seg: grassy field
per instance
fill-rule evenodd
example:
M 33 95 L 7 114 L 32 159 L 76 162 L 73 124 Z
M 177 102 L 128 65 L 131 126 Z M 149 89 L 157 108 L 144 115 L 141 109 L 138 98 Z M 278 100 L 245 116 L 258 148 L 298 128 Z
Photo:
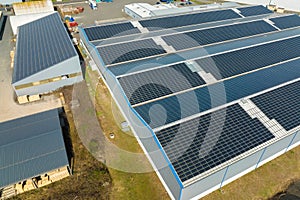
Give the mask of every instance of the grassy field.
M 73 159 L 74 163 L 73 168 L 73 175 L 69 177 L 62 180 L 41 188 L 24 193 L 13 198 L 14 199 L 23 200 L 27 200 L 35 199 L 33 200 L 46 199 L 53 199 L 57 200 L 64 199 L 108 199 L 111 191 L 112 181 L 109 173 L 105 165 L 93 158 L 87 150 L 82 144 L 80 139 L 77 134 L 76 129 L 73 122 L 73 117 L 71 112 L 66 112 L 66 116 L 68 120 L 69 126 L 69 130 L 65 131 L 65 140 L 67 144 L 67 148 L 72 150 L 69 150 L 69 154 L 73 154 Z M 68 87 L 63 90 L 67 104 L 71 99 L 72 87 Z
M 203 198 L 203 200 L 214 200 L 218 199 L 231 200 L 238 200 L 269 199 L 273 197 L 274 195 L 287 189 L 288 185 L 300 178 L 300 147 L 291 150 L 285 154 L 268 163 L 264 165 L 252 172 L 223 187 L 222 190 L 219 190 L 212 193 Z

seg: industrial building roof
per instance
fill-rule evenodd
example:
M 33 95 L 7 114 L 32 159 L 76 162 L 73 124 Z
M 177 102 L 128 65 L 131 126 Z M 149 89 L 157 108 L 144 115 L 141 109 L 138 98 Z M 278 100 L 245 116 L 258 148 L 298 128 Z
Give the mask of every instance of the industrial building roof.
M 15 15 L 33 14 L 38 13 L 49 12 L 53 12 L 54 10 L 53 4 L 52 1 L 48 0 L 42 0 L 44 1 L 40 1 L 22 2 L 15 3 L 13 4 L 13 8 Z
M 263 6 L 245 6 L 183 15 L 156 18 L 131 22 L 134 28 L 138 29 L 141 33 L 130 33 L 126 35 L 114 36 L 106 40 L 100 36 L 89 41 L 99 53 L 98 59 L 102 61 L 106 70 L 111 72 L 118 81 L 131 106 L 151 129 L 162 147 L 166 156 L 174 168 L 181 182 L 186 186 L 254 153 L 259 150 L 289 135 L 299 128 L 300 122 L 296 119 L 299 114 L 297 93 L 299 89 L 300 73 L 300 17 L 296 15 L 276 15 Z M 87 39 L 92 32 L 96 36 L 96 27 L 88 27 Z M 291 90 L 290 99 L 283 94 L 288 94 L 287 90 Z M 115 30 L 120 25 L 114 23 Z
M 299 3 L 295 0 L 230 0 L 230 1 L 239 3 L 255 5 L 259 4 L 262 5 L 275 5 L 280 8 L 283 8 L 287 10 L 298 12 L 300 11 L 300 7 Z
M 31 178 L 61 167 L 69 165 L 59 119 L 58 109 L 48 111 L 24 117 L 5 122 L 0 123 L 0 175 L 1 179 L 0 184 L 0 188 Z
M 170 4 L 164 4 L 152 5 L 145 3 L 134 3 L 126 5 L 125 4 L 125 9 L 128 9 L 138 15 L 139 17 L 144 18 L 154 17 L 172 15 L 176 15 L 186 13 L 198 12 L 202 10 L 214 9 L 219 8 L 230 8 L 239 6 L 239 4 L 231 2 L 226 2 L 224 3 L 220 3 L 208 4 L 191 6 L 181 7 L 177 7 L 176 5 Z
M 78 56 L 76 51 L 68 34 L 65 27 L 62 22 L 58 13 L 56 12 L 47 16 L 32 22 L 26 24 L 19 27 L 18 31 L 16 48 L 16 52 L 14 62 L 14 69 L 12 81 L 14 83 L 53 66 L 66 60 L 73 57 Z

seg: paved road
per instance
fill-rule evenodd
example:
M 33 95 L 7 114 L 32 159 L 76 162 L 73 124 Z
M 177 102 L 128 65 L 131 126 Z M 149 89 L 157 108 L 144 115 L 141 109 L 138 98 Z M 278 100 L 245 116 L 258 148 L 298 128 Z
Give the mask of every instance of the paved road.
M 15 102 L 16 97 L 15 97 L 13 89 L 11 85 L 12 75 L 12 71 L 10 67 L 10 52 L 14 45 L 11 41 L 12 36 L 12 32 L 9 20 L 8 18 L 4 32 L 3 38 L 0 42 L 0 122 L 5 121 L 27 115 L 47 110 L 61 106 L 59 99 L 52 97 L 47 97 L 47 100 L 37 102 L 23 105 L 20 105 Z

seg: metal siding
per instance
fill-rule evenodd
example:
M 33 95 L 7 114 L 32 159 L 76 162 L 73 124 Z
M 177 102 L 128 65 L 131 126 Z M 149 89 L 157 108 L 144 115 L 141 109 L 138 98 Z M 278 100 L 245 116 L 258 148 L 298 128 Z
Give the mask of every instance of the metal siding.
M 51 67 L 32 75 L 17 82 L 13 83 L 13 86 L 21 85 L 23 84 L 35 82 L 47 79 L 49 79 L 57 77 L 64 75 L 75 73 L 82 72 L 78 56 L 76 56 L 62 62 L 55 65 Z
M 225 173 L 226 169 L 225 168 L 207 177 L 200 180 L 189 186 L 184 188 L 182 192 L 181 200 L 188 200 L 200 194 L 205 192 L 210 189 L 217 186 L 219 187 L 220 183 L 221 183 Z
M 261 150 L 257 152 L 235 163 L 229 166 L 228 170 L 226 174 L 226 176 L 224 180 L 225 181 L 241 173 L 242 173 L 248 169 L 254 166 L 256 166 L 259 160 L 261 155 L 262 155 L 263 150 Z
M 291 135 L 289 136 L 284 138 L 269 146 L 267 148 L 262 158 L 261 157 L 261 162 L 262 162 L 270 157 L 275 155 L 277 153 L 281 151 L 286 149 L 287 148 L 289 144 L 292 139 L 293 135 Z
M 22 89 L 17 90 L 15 89 L 17 96 L 29 95 L 33 95 L 47 93 L 54 91 L 65 86 L 71 85 L 75 83 L 79 82 L 83 80 L 83 77 L 81 76 L 77 76 L 79 77 L 70 78 L 58 81 L 45 84 L 37 85 L 39 86 L 34 86 Z
M 300 132 L 296 133 L 298 132 L 294 133 L 294 134 L 298 134 L 294 137 L 293 141 L 291 141 L 290 146 L 292 146 L 299 142 L 300 142 Z
M 22 0 L 0 0 L 0 4 L 4 5 L 8 4 L 19 3 L 17 2 L 22 2 Z

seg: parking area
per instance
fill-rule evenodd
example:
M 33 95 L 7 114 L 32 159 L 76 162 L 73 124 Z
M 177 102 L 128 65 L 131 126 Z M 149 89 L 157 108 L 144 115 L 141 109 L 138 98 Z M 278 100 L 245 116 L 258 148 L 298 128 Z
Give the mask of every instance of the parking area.
M 47 96 L 41 101 L 31 103 L 22 105 L 17 104 L 15 101 L 15 97 L 13 89 L 11 84 L 12 76 L 12 70 L 10 67 L 10 51 L 12 50 L 14 43 L 11 41 L 12 37 L 12 31 L 10 25 L 9 19 L 7 19 L 2 40 L 0 42 L 0 51 L 1 49 L 0 58 L 0 122 L 6 121 L 12 119 L 28 115 L 44 111 L 61 106 L 60 99 L 53 96 Z
M 75 20 L 79 23 L 78 24 L 83 26 L 84 27 L 95 25 L 95 21 L 97 23 L 105 23 L 113 21 L 119 21 L 129 19 L 131 18 L 123 12 L 122 11 L 125 5 L 132 3 L 139 3 L 143 2 L 144 3 L 154 4 L 159 0 L 115 0 L 111 3 L 107 3 L 103 2 L 97 4 L 98 8 L 97 10 L 92 10 L 89 6 L 87 2 L 70 3 L 62 4 L 59 5 L 63 6 L 80 6 L 84 7 L 84 12 L 76 15 L 74 15 Z

